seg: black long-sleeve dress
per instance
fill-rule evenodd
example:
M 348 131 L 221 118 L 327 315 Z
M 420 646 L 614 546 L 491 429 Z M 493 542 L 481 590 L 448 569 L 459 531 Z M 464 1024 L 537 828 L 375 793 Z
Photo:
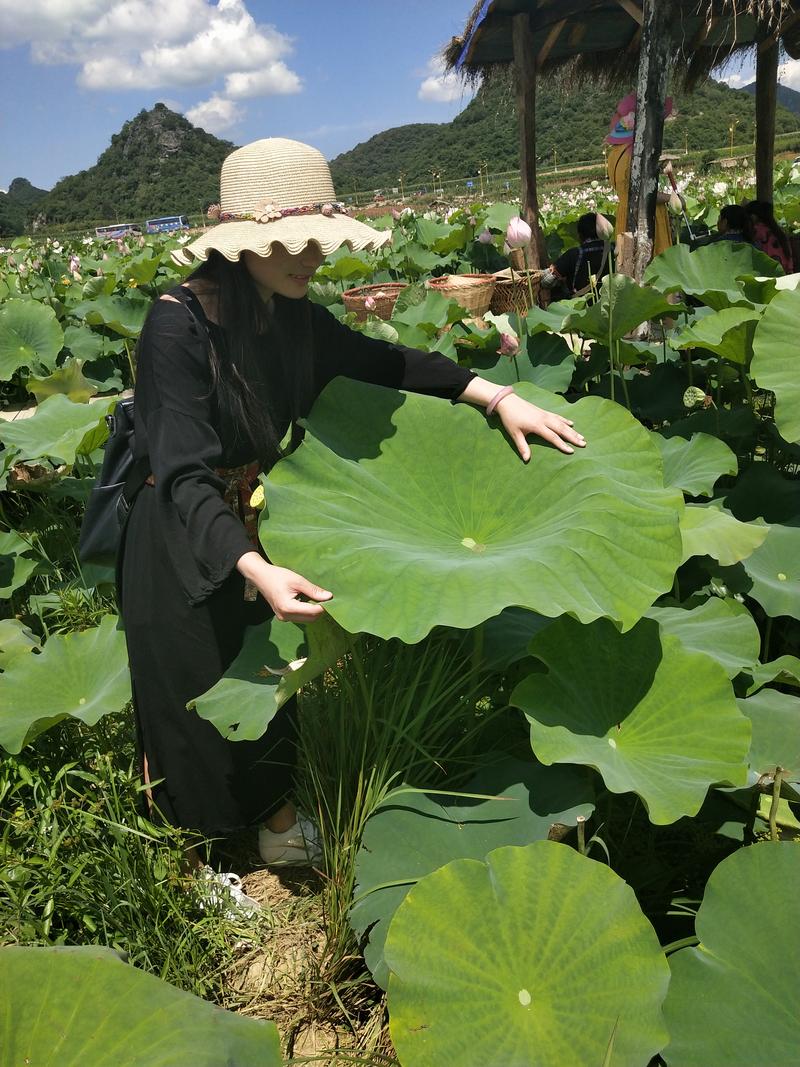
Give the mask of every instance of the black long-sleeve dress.
M 243 596 L 244 581 L 234 565 L 252 546 L 241 520 L 222 498 L 225 484 L 214 469 L 238 467 L 255 459 L 254 447 L 232 411 L 224 409 L 212 385 L 209 357 L 209 333 L 214 344 L 225 340 L 219 326 L 207 321 L 195 295 L 183 285 L 154 305 L 140 339 L 135 396 L 136 454 L 149 456 L 154 485 L 146 485 L 137 495 L 125 529 L 118 579 L 121 609 L 127 640 L 141 751 L 146 754 L 156 805 L 169 822 L 212 836 L 225 836 L 263 820 L 280 807 L 291 791 L 294 759 L 294 728 L 291 702 L 278 713 L 264 737 L 255 742 L 225 740 L 212 725 L 186 709 L 186 703 L 214 686 L 240 650 L 245 627 L 267 618 L 272 611 L 261 598 L 249 604 Z M 310 304 L 314 397 L 337 375 L 455 400 L 474 375 L 446 358 L 379 341 L 349 329 L 323 308 Z M 268 407 L 279 438 L 289 429 L 290 414 L 281 360 L 272 357 L 267 343 L 249 385 L 259 402 Z

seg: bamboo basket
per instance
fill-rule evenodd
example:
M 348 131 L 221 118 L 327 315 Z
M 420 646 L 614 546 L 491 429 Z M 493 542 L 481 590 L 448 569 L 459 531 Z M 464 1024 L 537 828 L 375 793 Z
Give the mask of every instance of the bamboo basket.
M 492 298 L 490 311 L 495 314 L 514 312 L 525 314 L 531 308 L 531 289 L 534 302 L 538 306 L 540 298 L 542 270 L 512 271 L 507 268 L 495 273 L 496 284 Z M 528 277 L 532 283 L 529 290 Z
M 469 311 L 473 317 L 480 318 L 489 310 L 495 286 L 495 277 L 491 274 L 444 275 L 445 276 L 428 280 L 427 287 L 441 293 L 449 299 L 454 299 L 462 307 Z
M 356 287 L 343 292 L 342 297 L 346 311 L 355 313 L 358 322 L 364 322 L 370 314 L 385 320 L 390 319 L 396 302 L 401 291 L 406 287 L 407 283 L 385 283 Z M 367 309 L 366 304 L 366 299 L 371 296 L 375 304 L 373 308 Z

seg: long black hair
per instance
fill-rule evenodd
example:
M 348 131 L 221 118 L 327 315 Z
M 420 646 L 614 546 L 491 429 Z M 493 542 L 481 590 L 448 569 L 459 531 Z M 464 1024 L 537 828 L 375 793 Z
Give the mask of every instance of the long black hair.
M 752 241 L 752 227 L 750 217 L 747 211 L 741 205 L 733 204 L 724 205 L 719 214 L 719 218 L 727 221 L 728 231 L 741 232 L 746 241 Z
M 289 416 L 293 428 L 288 451 L 295 448 L 303 434 L 296 421 L 307 414 L 313 402 L 313 374 L 311 309 L 307 298 L 292 299 L 274 295 L 267 303 L 262 299 L 242 259 L 232 262 L 213 249 L 207 259 L 186 279 L 210 283 L 217 296 L 217 318 L 222 329 L 215 332 L 216 343 L 210 349 L 212 392 L 217 392 L 220 408 L 232 412 L 235 433 L 241 425 L 265 467 L 271 466 L 284 452 L 280 446 L 280 435 L 273 412 L 257 401 L 249 383 L 253 376 L 258 376 L 257 363 L 266 359 L 278 361 L 283 389 L 280 405 Z

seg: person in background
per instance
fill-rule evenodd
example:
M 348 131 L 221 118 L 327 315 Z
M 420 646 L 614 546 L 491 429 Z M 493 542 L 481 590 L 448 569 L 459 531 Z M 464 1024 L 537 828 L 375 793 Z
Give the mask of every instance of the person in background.
M 745 205 L 745 209 L 749 215 L 752 228 L 752 240 L 755 247 L 777 261 L 787 274 L 792 273 L 794 268 L 791 246 L 787 236 L 775 219 L 773 204 L 767 201 L 754 200 Z
M 611 147 L 608 153 L 607 164 L 608 177 L 619 199 L 616 220 L 616 231 L 618 236 L 627 229 L 627 219 L 631 161 L 635 127 L 636 93 L 630 93 L 620 100 L 612 117 L 606 141 Z M 670 194 L 660 190 L 657 195 L 653 252 L 654 257 L 673 245 L 673 237 L 669 215 L 667 210 Z M 673 112 L 673 102 L 671 97 L 666 98 L 664 110 L 665 120 L 671 117 Z
M 567 299 L 585 293 L 590 288 L 590 279 L 593 274 L 598 280 L 608 273 L 609 243 L 597 237 L 596 226 L 597 216 L 593 213 L 586 213 L 578 219 L 577 227 L 580 244 L 567 250 L 543 272 L 541 286 L 549 290 L 553 300 Z
M 750 216 L 743 206 L 734 204 L 724 205 L 720 211 L 717 226 L 718 232 L 710 238 L 709 243 L 716 243 L 721 241 L 742 242 L 752 243 L 753 237 Z

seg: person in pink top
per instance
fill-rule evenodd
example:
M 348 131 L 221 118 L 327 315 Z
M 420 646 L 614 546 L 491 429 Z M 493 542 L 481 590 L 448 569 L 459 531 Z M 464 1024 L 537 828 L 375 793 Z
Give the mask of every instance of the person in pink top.
M 792 273 L 794 268 L 791 247 L 787 236 L 775 219 L 773 204 L 767 201 L 754 200 L 744 206 L 751 218 L 752 226 L 752 239 L 754 246 L 781 264 L 786 274 Z

